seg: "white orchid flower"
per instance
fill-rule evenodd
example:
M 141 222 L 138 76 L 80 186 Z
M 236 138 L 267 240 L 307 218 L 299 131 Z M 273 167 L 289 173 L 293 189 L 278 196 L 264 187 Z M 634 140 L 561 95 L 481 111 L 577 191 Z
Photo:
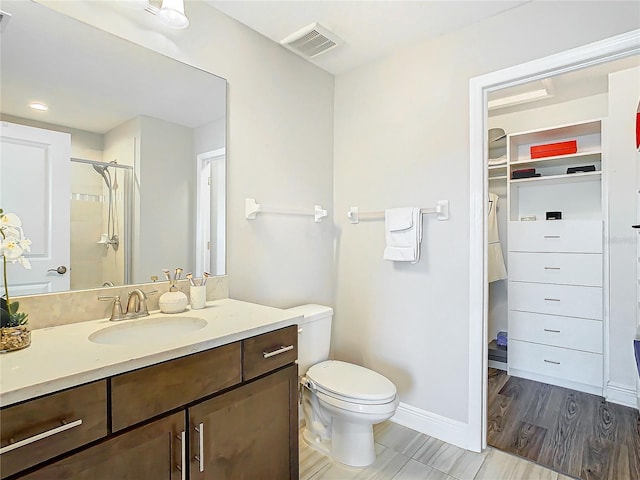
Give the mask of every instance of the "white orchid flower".
M 16 214 L 10 213 L 6 213 L 0 214 L 0 224 L 3 227 L 14 227 L 19 228 L 23 225 L 20 219 Z
M 19 256 L 20 258 L 24 252 L 20 245 L 20 239 L 13 237 L 6 237 L 0 244 L 0 251 L 7 260 L 14 261 L 18 260 Z
M 21 249 L 25 252 L 30 252 L 30 247 L 32 243 L 30 239 L 28 239 L 21 235 L 21 237 L 19 241 L 19 245 Z
M 29 260 L 23 256 L 20 256 L 16 261 L 26 269 L 32 269 L 31 264 Z

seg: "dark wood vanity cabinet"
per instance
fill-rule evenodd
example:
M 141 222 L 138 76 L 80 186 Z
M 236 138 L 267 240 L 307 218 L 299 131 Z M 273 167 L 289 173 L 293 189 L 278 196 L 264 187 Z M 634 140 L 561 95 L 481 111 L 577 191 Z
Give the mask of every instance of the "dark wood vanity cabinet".
M 109 439 L 103 443 L 90 447 L 68 457 L 20 478 L 26 480 L 128 480 L 181 480 L 181 468 L 186 459 L 182 451 L 182 439 L 185 434 L 185 415 L 183 411 L 150 423 Z
M 189 409 L 191 474 L 190 479 L 205 480 L 231 479 L 236 480 L 259 480 L 298 479 L 297 364 L 286 368 L 195 406 Z
M 62 454 L 95 440 L 106 437 L 107 433 L 107 389 L 105 379 L 19 404 L 0 410 L 0 475 L 4 478 Z
M 84 440 L 59 447 L 40 456 L 41 439 L 2 456 L 1 479 L 50 480 L 76 479 L 81 480 L 205 480 L 293 480 L 298 478 L 297 344 L 297 326 L 293 326 L 95 382 L 99 391 L 81 393 L 86 385 L 67 391 L 77 392 L 71 404 L 94 404 L 102 399 L 101 428 Z M 29 405 L 67 392 L 8 407 L 1 412 L 3 421 L 13 409 L 28 409 Z M 68 454 L 35 470 L 31 467 L 66 452 Z M 3 445 L 13 443 L 13 439 L 4 439 L 6 426 L 2 424 Z M 38 423 L 35 412 L 28 421 Z

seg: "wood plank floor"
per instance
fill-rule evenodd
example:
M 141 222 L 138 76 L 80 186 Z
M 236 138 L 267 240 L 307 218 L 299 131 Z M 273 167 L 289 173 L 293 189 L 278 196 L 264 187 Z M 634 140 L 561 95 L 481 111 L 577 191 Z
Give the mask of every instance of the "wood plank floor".
M 640 416 L 637 410 L 608 402 L 598 396 L 515 377 L 510 377 L 503 371 L 489 368 L 488 389 L 488 410 L 487 443 L 493 447 L 528 459 L 561 473 L 585 480 L 640 480 Z

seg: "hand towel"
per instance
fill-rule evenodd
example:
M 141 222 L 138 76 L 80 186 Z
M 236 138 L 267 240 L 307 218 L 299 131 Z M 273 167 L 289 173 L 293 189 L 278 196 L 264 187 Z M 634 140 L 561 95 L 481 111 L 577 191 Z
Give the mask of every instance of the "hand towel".
M 404 207 L 391 209 L 385 211 L 385 231 L 386 245 L 383 256 L 384 259 L 394 261 L 408 261 L 412 263 L 417 263 L 420 258 L 420 246 L 422 238 L 422 221 L 420 207 Z

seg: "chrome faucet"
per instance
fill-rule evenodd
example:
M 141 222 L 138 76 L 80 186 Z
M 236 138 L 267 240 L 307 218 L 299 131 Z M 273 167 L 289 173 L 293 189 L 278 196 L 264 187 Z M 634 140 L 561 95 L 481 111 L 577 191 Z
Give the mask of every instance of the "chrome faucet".
M 140 289 L 136 289 L 129 292 L 126 310 L 123 309 L 119 296 L 99 296 L 98 299 L 102 301 L 113 300 L 112 312 L 109 321 L 115 321 L 133 319 L 149 315 L 147 303 L 147 295 L 158 293 L 157 290 L 144 293 Z
M 125 314 L 127 318 L 136 318 L 150 315 L 149 314 L 147 304 L 146 300 L 147 300 L 146 294 L 139 289 L 135 289 L 129 293 L 126 310 Z M 148 292 L 151 293 L 156 293 L 154 292 Z

